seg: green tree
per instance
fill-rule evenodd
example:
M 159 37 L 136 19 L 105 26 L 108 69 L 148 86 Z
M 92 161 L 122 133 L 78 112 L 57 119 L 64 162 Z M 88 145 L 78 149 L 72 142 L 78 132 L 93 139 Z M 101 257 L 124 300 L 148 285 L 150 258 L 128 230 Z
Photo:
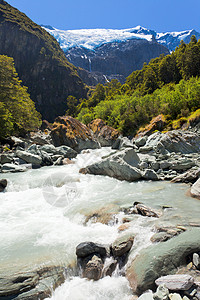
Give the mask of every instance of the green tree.
M 36 111 L 34 102 L 31 100 L 26 87 L 21 85 L 21 81 L 19 79 L 14 66 L 14 60 L 11 58 L 0 54 L 0 116 L 1 128 L 0 137 L 5 137 L 12 134 L 24 134 L 25 132 L 32 131 L 36 129 L 40 126 L 41 122 L 40 114 Z
M 78 99 L 77 101 L 76 97 L 70 95 L 70 96 L 67 97 L 67 108 L 68 108 L 66 112 L 66 115 L 69 115 L 73 117 L 76 117 L 78 112 L 77 106 L 78 104 Z

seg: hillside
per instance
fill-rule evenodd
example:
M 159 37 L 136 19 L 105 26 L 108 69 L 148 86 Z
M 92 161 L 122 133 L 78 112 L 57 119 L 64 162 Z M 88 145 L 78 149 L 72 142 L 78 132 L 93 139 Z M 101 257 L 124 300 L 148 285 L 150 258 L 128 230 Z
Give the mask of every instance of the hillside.
M 82 81 L 78 75 L 77 70 L 71 63 L 69 63 L 58 43 L 49 33 L 29 19 L 26 15 L 22 13 L 8 4 L 4 0 L 0 0 L 0 54 L 7 55 L 14 58 L 16 70 L 23 82 L 28 88 L 31 98 L 36 103 L 36 108 L 42 115 L 42 117 L 51 121 L 57 116 L 63 114 L 67 108 L 66 98 L 70 95 L 80 98 L 86 96 L 86 88 Z
M 125 135 L 134 135 L 141 126 L 145 126 L 152 118 L 159 114 L 165 115 L 167 130 L 178 127 L 187 122 L 188 118 L 200 107 L 200 43 L 193 35 L 189 44 L 181 43 L 171 55 L 161 56 L 151 60 L 149 64 L 145 64 L 141 70 L 135 71 L 127 77 L 126 83 L 121 85 L 118 81 L 114 80 L 104 86 L 100 84 L 98 84 L 89 99 L 81 102 L 76 112 L 78 119 L 86 124 L 97 118 L 103 119 L 109 126 L 113 126 Z M 197 114 L 199 117 L 199 110 Z

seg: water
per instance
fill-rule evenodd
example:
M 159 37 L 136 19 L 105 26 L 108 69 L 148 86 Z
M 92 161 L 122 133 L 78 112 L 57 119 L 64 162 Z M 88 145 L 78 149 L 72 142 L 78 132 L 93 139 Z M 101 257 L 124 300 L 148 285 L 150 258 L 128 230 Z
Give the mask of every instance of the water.
M 128 183 L 107 177 L 78 174 L 79 169 L 84 166 L 100 159 L 111 151 L 109 148 L 87 151 L 73 160 L 74 164 L 58 167 L 46 167 L 36 170 L 31 170 L 25 173 L 9 174 L 1 174 L 0 178 L 7 178 L 9 182 L 6 193 L 0 193 L 0 230 L 1 236 L 0 259 L 0 273 L 4 274 L 11 271 L 31 270 L 46 265 L 75 265 L 76 261 L 75 249 L 78 244 L 85 241 L 91 241 L 109 245 L 119 236 L 118 228 L 125 214 L 119 211 L 114 221 L 107 225 L 105 224 L 89 222 L 85 224 L 86 217 L 96 210 L 113 207 L 116 211 L 123 206 L 131 205 L 135 201 L 140 201 L 159 211 L 164 204 L 173 208 L 165 210 L 164 214 L 160 219 L 142 217 L 136 215 L 130 224 L 130 228 L 126 231 L 136 235 L 130 258 L 131 259 L 137 255 L 141 249 L 151 244 L 150 239 L 153 234 L 154 226 L 164 224 L 187 225 L 191 222 L 198 222 L 199 218 L 200 201 L 191 198 L 185 195 L 189 186 L 167 183 L 169 182 L 144 182 Z M 87 299 L 92 300 L 131 299 L 131 292 L 127 280 L 123 277 L 116 273 L 113 277 L 106 277 L 96 282 L 89 281 L 78 277 L 73 277 L 69 279 L 53 293 L 52 299 L 58 300 L 69 299 L 75 300 Z

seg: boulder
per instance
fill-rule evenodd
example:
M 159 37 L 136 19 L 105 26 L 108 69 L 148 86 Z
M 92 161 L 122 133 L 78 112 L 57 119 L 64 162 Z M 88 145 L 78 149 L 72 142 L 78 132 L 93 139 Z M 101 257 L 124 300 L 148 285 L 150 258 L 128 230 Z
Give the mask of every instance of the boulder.
M 51 132 L 51 135 L 53 142 L 54 145 L 57 146 L 65 145 L 73 149 L 78 152 L 82 151 L 84 149 L 93 149 L 100 148 L 99 144 L 95 138 L 92 132 L 88 127 L 77 120 L 69 116 L 65 116 L 61 117 L 57 117 L 53 125 L 53 128 Z
M 142 177 L 146 180 L 151 180 L 155 181 L 159 180 L 159 178 L 155 171 L 150 169 L 146 169 L 143 174 Z
M 103 120 L 99 119 L 96 119 L 89 123 L 88 128 L 90 128 L 93 132 L 95 137 L 102 147 L 107 146 L 112 146 L 113 144 L 119 136 L 120 134 L 117 130 L 107 125 L 106 124 Z
M 149 149 L 155 149 L 153 150 L 159 153 L 160 153 L 164 151 L 165 153 L 161 153 L 164 154 L 168 152 L 172 152 L 185 154 L 194 153 L 199 153 L 200 149 L 200 136 L 198 132 L 197 133 L 190 131 L 173 130 L 165 133 L 157 132 L 150 135 L 147 140 L 144 148 Z M 142 146 L 140 150 L 143 148 Z
M 177 170 L 180 171 L 180 170 L 182 171 L 187 170 L 195 166 L 196 164 L 193 160 L 189 159 L 178 159 L 180 160 L 173 161 L 171 162 L 171 166 L 169 167 L 173 170 Z
M 112 148 L 113 149 L 120 150 L 124 148 L 136 148 L 132 141 L 130 141 L 127 137 L 123 137 L 119 136 L 117 140 L 113 143 Z
M 98 254 L 102 257 L 105 257 L 107 252 L 105 247 L 99 244 L 91 242 L 82 242 L 84 243 L 80 243 L 76 248 L 76 254 L 78 258 L 84 258 L 91 255 L 92 254 Z
M 198 253 L 193 253 L 193 259 L 192 259 L 194 266 L 198 269 L 200 269 L 200 257 Z
M 64 156 L 64 158 L 74 158 L 76 157 L 78 153 L 76 151 L 69 147 L 64 145 L 62 146 L 56 147 L 52 145 L 44 145 L 39 148 L 41 152 L 42 151 L 43 151 L 51 155 L 57 155 Z
M 140 137 L 136 139 L 135 140 L 135 144 L 137 147 L 141 147 L 145 145 L 147 138 L 147 136 L 142 136 L 144 137 Z
M 4 164 L 1 168 L 1 171 L 2 173 L 13 172 L 13 173 L 18 172 L 23 172 L 27 170 L 28 169 L 24 166 L 20 165 L 20 166 L 18 165 L 8 163 Z
M 50 133 L 45 133 L 41 131 L 36 131 L 38 132 L 32 132 L 30 135 L 31 142 L 36 144 L 38 145 L 42 145 L 51 144 L 52 140 L 50 136 Z
M 200 199 L 200 177 L 192 186 L 190 192 L 191 196 L 195 198 Z
M 83 272 L 82 274 L 84 278 L 95 280 L 95 281 L 100 279 L 102 275 L 103 268 L 103 264 L 102 259 L 95 255 L 90 259 L 92 260 L 89 260 L 84 268 Z
M 125 254 L 127 254 L 130 250 L 133 244 L 134 240 L 134 236 L 129 234 L 126 234 L 121 236 L 112 243 L 111 247 L 111 251 L 112 255 L 116 258 L 116 257 L 120 257 Z
M 28 163 L 30 163 L 36 165 L 41 165 L 42 161 L 42 160 L 41 156 L 33 154 L 29 152 L 25 151 L 17 150 L 16 152 L 16 156 L 22 159 Z
M 154 131 L 159 130 L 157 131 L 161 131 L 163 130 L 165 125 L 166 125 L 166 121 L 164 116 L 165 115 L 161 114 L 152 119 L 149 125 L 148 125 L 144 128 L 140 128 L 138 132 L 137 131 L 137 136 L 141 137 L 143 136 L 147 136 L 151 135 Z
M 117 266 L 117 262 L 118 263 L 116 259 L 115 261 L 112 257 L 108 259 L 110 260 L 106 262 L 105 263 L 103 270 L 103 277 L 108 276 L 112 276 L 112 274 L 115 270 Z
M 16 148 L 15 149 L 18 147 L 22 147 L 20 148 L 25 149 L 26 145 L 26 142 L 20 138 L 13 136 L 10 137 L 12 148 Z
M 136 166 L 138 166 L 140 160 L 134 149 L 127 148 L 109 156 L 101 161 L 88 166 L 85 168 L 80 170 L 80 173 L 86 174 L 103 175 L 119 179 L 120 180 L 134 181 L 140 179 L 142 175 L 140 171 Z
M 46 129 L 51 130 L 52 128 L 52 124 L 47 121 L 48 120 L 42 120 L 42 123 L 40 129 L 42 131 L 48 130 Z
M 5 179 L 1 179 L 0 182 L 0 192 L 3 192 L 7 186 L 7 180 Z
M 165 285 L 167 289 L 174 291 L 180 291 L 180 290 L 184 291 L 190 289 L 191 287 L 194 283 L 194 279 L 192 276 L 185 274 L 178 274 L 174 275 L 171 275 L 163 276 L 159 278 L 155 281 L 156 285 L 159 286 L 164 284 Z
M 156 227 L 157 233 L 156 233 L 151 237 L 151 241 L 154 242 L 164 242 L 181 233 L 185 231 L 186 229 L 183 227 Z
M 200 228 L 193 228 L 163 243 L 156 244 L 152 245 L 147 248 L 142 250 L 138 256 L 131 262 L 130 261 L 127 270 L 127 277 L 132 288 L 134 292 L 141 293 L 150 288 L 151 289 L 155 288 L 155 280 L 164 275 L 169 274 L 175 273 L 178 267 L 182 265 L 187 264 L 187 257 L 195 252 L 200 252 Z
M 168 288 L 164 285 L 166 284 L 163 284 L 159 285 L 156 291 L 153 296 L 154 300 L 168 300 L 169 292 Z
M 177 183 L 194 183 L 198 180 L 200 173 L 200 169 L 191 169 L 187 171 L 182 174 L 179 175 L 172 179 L 172 182 Z
M 150 217 L 154 217 L 159 218 L 159 217 L 158 213 L 154 211 L 150 208 L 143 204 L 139 202 L 135 202 L 133 205 L 133 207 L 129 209 L 128 213 L 131 214 L 138 214 L 144 216 Z
M 172 293 L 170 294 L 169 295 L 169 299 L 172 300 L 182 300 L 182 296 L 181 298 L 180 294 L 176 293 Z
M 0 156 L 0 164 L 11 163 L 13 162 L 13 154 L 11 153 L 2 153 Z
M 1 277 L 0 284 L 0 298 L 5 299 L 28 300 L 33 300 L 49 298 L 52 293 L 52 289 L 54 289 L 63 283 L 65 279 L 64 274 L 64 267 L 45 267 L 39 269 L 32 272 L 20 272 L 16 274 L 9 274 Z

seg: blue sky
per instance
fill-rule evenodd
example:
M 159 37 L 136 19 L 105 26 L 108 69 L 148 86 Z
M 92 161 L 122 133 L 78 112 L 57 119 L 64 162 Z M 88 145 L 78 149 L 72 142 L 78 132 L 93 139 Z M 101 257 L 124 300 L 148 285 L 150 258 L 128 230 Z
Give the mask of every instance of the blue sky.
M 7 2 L 25 13 L 35 22 L 38 24 L 51 25 L 54 27 L 61 29 L 99 28 L 110 28 L 117 29 L 130 28 L 139 25 L 155 30 L 159 32 L 166 31 L 178 31 L 188 29 L 195 29 L 200 32 L 200 0 L 126 0 L 84 0 L 19 0 L 8 0 Z

